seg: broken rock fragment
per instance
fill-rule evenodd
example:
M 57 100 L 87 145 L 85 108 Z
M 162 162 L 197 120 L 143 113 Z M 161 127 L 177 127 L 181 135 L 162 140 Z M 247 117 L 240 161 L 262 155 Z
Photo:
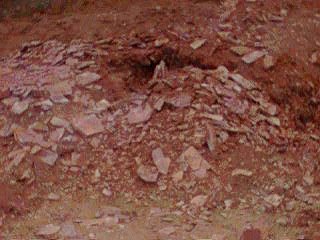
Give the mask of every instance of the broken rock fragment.
M 156 40 L 155 39 L 154 45 L 155 43 L 155 47 L 160 47 L 166 44 L 170 41 L 168 38 L 160 38 Z
M 45 132 L 49 131 L 49 130 L 48 126 L 45 123 L 39 121 L 35 122 L 31 125 L 28 127 L 36 131 Z
M 190 47 L 194 50 L 195 50 L 201 47 L 205 44 L 207 40 L 205 39 L 198 39 L 196 40 L 190 44 Z
M 42 134 L 37 133 L 31 129 L 25 129 L 21 127 L 17 127 L 14 131 L 14 135 L 16 140 L 22 144 L 30 143 L 37 144 L 43 147 L 47 148 L 50 146 L 46 141 L 45 142 Z
M 59 195 L 55 193 L 49 193 L 47 197 L 47 199 L 52 201 L 56 201 L 60 199 L 60 195 Z
M 7 123 L 4 124 L 0 129 L 0 137 L 8 137 L 12 135 L 13 133 L 12 129 L 12 125 L 11 124 L 7 122 Z
M 46 237 L 50 237 L 55 234 L 57 234 L 60 230 L 61 229 L 60 226 L 52 224 L 48 224 L 48 225 L 43 226 L 39 228 L 36 234 L 39 236 Z
M 254 63 L 256 61 L 260 58 L 264 56 L 267 53 L 264 51 L 256 50 L 258 51 L 254 51 L 243 56 L 242 59 L 245 63 L 250 64 Z
M 49 165 L 50 166 L 54 166 L 56 161 L 58 158 L 58 154 L 55 152 L 48 150 L 41 150 L 38 155 L 39 159 L 43 162 Z
M 281 122 L 279 118 L 275 117 L 269 117 L 268 119 L 267 117 L 267 122 L 272 125 L 279 127 L 281 126 Z
M 312 63 L 319 66 L 320 64 L 320 52 L 314 52 L 311 56 L 311 60 L 310 58 L 311 63 Z
M 27 100 L 23 100 L 25 101 L 18 101 L 13 104 L 12 108 L 12 112 L 18 115 L 19 115 L 26 111 L 29 107 L 29 101 Z
M 190 167 L 193 172 L 197 177 L 202 178 L 206 176 L 206 171 L 211 168 L 210 164 L 206 161 L 196 149 L 192 146 L 191 145 L 186 151 L 181 154 L 178 160 L 178 162 L 185 163 Z
M 204 161 L 203 157 L 201 155 L 195 148 L 191 146 L 184 152 L 182 154 L 179 159 L 179 162 L 186 162 L 192 170 L 197 170 L 200 168 L 202 160 L 203 161 Z
M 48 90 L 50 94 L 50 96 L 55 98 L 61 96 L 65 96 L 72 95 L 73 92 L 74 82 L 69 80 L 67 80 L 63 81 L 57 82 L 51 85 L 48 85 L 46 88 L 47 92 Z
M 230 50 L 234 53 L 239 56 L 243 56 L 243 55 L 247 54 L 252 51 L 252 49 L 244 46 L 233 46 L 235 47 L 231 47 Z
M 277 106 L 273 104 L 268 102 L 261 99 L 259 102 L 261 107 L 261 110 L 266 113 L 272 116 L 274 116 L 278 113 Z
M 214 130 L 213 127 L 208 124 L 207 127 L 207 144 L 210 151 L 210 152 L 214 152 L 214 151 L 216 147 L 217 142 L 217 138 Z
M 26 149 L 17 149 L 19 150 L 15 150 L 9 153 L 8 156 L 9 159 L 12 159 L 12 161 L 7 165 L 6 170 L 9 171 L 14 167 L 16 167 L 22 162 L 25 157 L 27 153 Z
M 219 67 L 215 70 L 213 72 L 216 78 L 223 83 L 225 83 L 228 79 L 229 74 L 229 70 L 224 66 L 217 66 Z
M 0 89 L 0 100 L 1 100 L 10 96 L 10 92 L 8 88 L 2 88 L 4 89 Z M 1 77 L 1 72 L 0 75 Z
M 268 55 L 267 54 L 264 58 L 263 65 L 265 70 L 268 70 L 272 68 L 275 64 L 274 58 L 272 56 Z
M 99 111 L 104 111 L 111 107 L 111 106 L 110 102 L 105 99 L 104 99 L 100 100 L 100 101 L 96 103 L 96 110 Z
M 187 107 L 191 105 L 192 98 L 189 94 L 183 93 L 182 93 L 167 99 L 166 102 L 171 105 L 178 108 L 182 108 Z
M 63 237 L 67 239 L 76 239 L 77 236 L 78 238 L 78 234 L 76 229 L 73 223 L 71 222 L 66 222 L 62 224 L 61 227 L 60 235 Z
M 153 106 L 155 110 L 156 109 L 157 111 L 161 111 L 162 108 L 165 102 L 165 101 L 164 97 L 159 97 L 155 102 Z
M 230 77 L 231 79 L 245 89 L 250 90 L 257 88 L 257 87 L 255 83 L 244 78 L 242 75 L 238 74 L 234 73 L 236 74 L 231 74 Z
M 71 133 L 73 132 L 72 129 L 70 122 L 64 119 L 54 116 L 53 116 L 51 120 L 50 119 L 50 124 L 56 127 L 62 127 L 69 131 Z
M 243 103 L 241 100 L 234 98 L 229 98 L 231 99 L 226 98 L 224 102 L 225 106 L 229 108 L 231 112 L 238 114 L 244 114 L 247 110 L 249 107 L 249 105 L 247 101 L 243 101 Z
M 91 72 L 85 72 L 83 73 L 78 75 L 76 79 L 77 83 L 82 86 L 85 86 L 91 84 L 100 80 L 101 78 L 101 76 L 95 73 Z
M 54 142 L 59 142 L 63 136 L 65 131 L 65 129 L 63 128 L 59 128 L 57 129 L 52 132 L 51 131 L 50 140 Z
M 150 166 L 141 165 L 137 170 L 137 173 L 140 178 L 144 181 L 149 183 L 153 183 L 157 182 L 158 177 L 159 173 L 156 167 Z
M 195 197 L 190 201 L 192 202 L 190 202 L 193 206 L 198 207 L 203 207 L 205 204 L 208 198 L 208 196 L 206 195 L 199 195 Z
M 177 172 L 172 175 L 172 178 L 175 183 L 180 182 L 183 178 L 184 174 L 185 173 L 181 170 Z
M 161 239 L 168 239 L 168 237 L 176 232 L 176 231 L 175 227 L 171 226 L 163 228 L 162 229 L 158 231 L 159 235 Z
M 283 198 L 284 197 L 277 195 L 279 194 L 272 194 L 264 198 L 265 201 L 270 204 L 274 207 L 279 207 L 282 202 Z
M 154 162 L 157 167 L 159 172 L 163 174 L 167 174 L 169 169 L 170 163 L 171 162 L 170 158 L 164 156 L 163 152 L 161 148 L 157 148 L 152 151 L 152 157 Z
M 152 109 L 151 107 L 148 103 L 144 106 L 146 107 L 139 106 L 131 109 L 128 114 L 127 117 L 129 123 L 131 124 L 135 124 L 142 123 L 148 121 L 151 117 L 152 113 Z
M 245 169 L 236 169 L 232 171 L 232 176 L 245 176 L 249 177 L 252 176 L 253 173 L 251 173 L 253 172 Z
M 72 123 L 73 127 L 85 136 L 89 136 L 94 135 L 100 133 L 104 131 L 104 126 L 102 123 L 102 121 L 93 114 L 90 114 L 92 115 L 78 117 L 73 119 Z

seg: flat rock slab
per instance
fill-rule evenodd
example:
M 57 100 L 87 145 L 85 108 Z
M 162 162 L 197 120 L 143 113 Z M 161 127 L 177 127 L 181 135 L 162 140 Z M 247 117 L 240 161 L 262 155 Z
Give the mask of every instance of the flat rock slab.
M 254 51 L 243 56 L 242 59 L 245 63 L 250 64 L 254 63 L 256 61 L 260 58 L 264 56 L 266 53 L 265 51 L 261 51 L 257 50 L 258 51 Z
M 172 226 L 168 226 L 170 227 L 166 227 L 159 230 L 158 232 L 161 239 L 168 239 L 168 237 L 176 232 L 176 228 Z
M 190 47 L 194 50 L 195 50 L 201 47 L 205 44 L 207 40 L 205 39 L 198 39 L 194 41 L 190 44 Z
M 245 89 L 250 90 L 257 88 L 256 84 L 255 83 L 244 78 L 242 75 L 234 73 L 235 74 L 231 74 L 230 77 L 231 79 Z
M 98 74 L 91 72 L 86 72 L 79 74 L 76 78 L 77 84 L 83 86 L 85 86 L 96 82 L 100 80 L 101 78 L 102 77 Z
M 251 173 L 253 172 L 245 169 L 236 169 L 232 171 L 232 176 L 244 176 L 248 177 L 252 176 L 253 173 Z
M 14 130 L 14 135 L 16 140 L 22 144 L 26 144 L 30 143 L 39 145 L 43 147 L 47 148 L 51 145 L 44 140 L 43 135 L 37 133 L 31 129 L 26 129 L 19 127 Z
M 235 47 L 231 47 L 230 50 L 234 53 L 239 56 L 243 56 L 243 55 L 247 54 L 252 51 L 252 49 L 248 47 L 242 46 L 233 46 Z
M 61 96 L 65 96 L 72 95 L 73 92 L 74 82 L 73 82 L 69 80 L 65 80 L 65 81 L 58 82 L 51 85 L 48 85 L 46 88 L 47 91 L 49 91 L 51 97 Z
M 50 166 L 54 166 L 56 161 L 58 158 L 58 154 L 55 152 L 48 150 L 42 150 L 40 151 L 38 156 L 40 160 Z
M 12 112 L 15 114 L 19 115 L 23 113 L 27 110 L 28 110 L 29 106 L 29 101 L 27 100 L 23 100 L 25 101 L 21 101 L 15 102 L 13 106 L 12 107 Z
M 85 136 L 89 136 L 97 134 L 102 132 L 105 130 L 101 120 L 98 118 L 93 114 L 91 115 L 74 118 L 72 122 L 73 127 L 78 131 Z
M 186 162 L 192 170 L 198 170 L 201 166 L 202 161 L 206 161 L 204 159 L 198 151 L 192 146 L 191 145 L 186 151 L 182 153 L 179 159 L 179 162 Z
M 191 105 L 192 97 L 189 95 L 185 93 L 182 93 L 167 99 L 166 102 L 171 105 L 178 108 L 182 108 L 187 107 Z
M 68 239 L 68 238 L 75 239 L 78 235 L 77 231 L 73 223 L 71 222 L 66 222 L 61 225 L 61 229 L 60 234 L 61 236 Z
M 38 229 L 36 235 L 46 237 L 48 237 L 58 233 L 60 231 L 61 227 L 57 225 L 52 224 L 48 224 L 43 226 Z
M 283 197 L 278 195 L 279 194 L 272 194 L 270 195 L 269 195 L 263 199 L 267 202 L 267 203 L 272 205 L 274 207 L 279 207 L 281 204 L 283 200 Z
M 199 178 L 205 178 L 207 174 L 207 170 L 211 168 L 211 166 L 202 156 L 198 151 L 198 150 L 191 146 L 186 151 L 181 154 L 178 160 L 178 162 L 185 163 L 190 167 L 193 172 L 194 175 Z
M 195 197 L 191 200 L 190 204 L 191 203 L 193 206 L 198 207 L 203 207 L 207 201 L 208 197 L 207 195 L 199 195 Z
M 151 117 L 153 111 L 150 105 L 148 104 L 146 104 L 145 107 L 139 106 L 131 109 L 128 114 L 127 117 L 129 123 L 131 124 L 135 124 L 142 123 L 148 121 Z
M 71 133 L 73 132 L 70 122 L 64 119 L 54 116 L 53 116 L 51 120 L 50 119 L 50 124 L 56 127 L 62 127 L 69 131 Z
M 161 148 L 157 148 L 152 151 L 152 155 L 153 161 L 157 167 L 159 172 L 166 175 L 168 172 L 171 161 L 171 159 L 167 157 L 165 157 Z

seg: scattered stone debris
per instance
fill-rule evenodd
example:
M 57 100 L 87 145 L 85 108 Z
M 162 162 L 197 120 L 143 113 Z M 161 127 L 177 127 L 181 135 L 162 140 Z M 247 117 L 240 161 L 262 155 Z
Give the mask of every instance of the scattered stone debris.
M 156 211 L 161 218 L 161 225 L 153 231 L 163 239 L 175 238 L 174 234 L 186 230 L 177 223 L 179 218 L 188 218 L 186 225 L 189 232 L 212 221 L 210 213 L 213 208 L 221 209 L 221 216 L 228 221 L 232 214 L 233 208 L 263 210 L 265 215 L 269 210 L 288 211 L 273 222 L 287 228 L 301 219 L 291 218 L 298 210 L 307 211 L 307 227 L 316 225 L 317 215 L 313 212 L 319 196 L 317 187 L 319 182 L 317 157 L 320 131 L 314 121 L 298 127 L 296 112 L 302 102 L 315 112 L 319 101 L 316 69 L 310 62 L 297 59 L 302 52 L 298 49 L 293 56 L 290 49 L 284 58 L 264 40 L 270 29 L 284 24 L 288 10 L 282 9 L 280 13 L 268 13 L 258 1 L 247 0 L 244 18 L 236 24 L 231 14 L 242 3 L 233 0 L 221 2 L 223 11 L 219 24 L 214 24 L 215 19 L 208 19 L 214 23 L 207 26 L 197 26 L 201 19 L 189 17 L 183 25 L 171 23 L 164 32 L 159 28 L 153 28 L 145 34 L 136 33 L 117 35 L 97 41 L 73 40 L 66 44 L 55 40 L 25 44 L 19 51 L 0 58 L 0 79 L 3 84 L 0 90 L 0 173 L 13 189 L 23 190 L 30 186 L 33 191 L 19 192 L 18 197 L 29 199 L 44 199 L 47 204 L 61 204 L 79 190 L 84 189 L 94 201 L 109 202 L 123 190 L 127 203 L 137 202 L 147 204 L 144 200 L 149 198 L 154 205 L 163 196 L 169 196 L 174 205 L 169 213 L 162 210 Z M 92 232 L 98 227 L 110 229 L 114 227 L 124 228 L 130 218 L 121 210 L 97 212 L 93 218 L 63 223 L 59 226 L 51 224 L 42 227 L 33 234 L 42 238 L 59 239 L 98 239 L 100 235 Z M 261 239 L 265 230 L 259 226 L 262 230 L 252 227 L 240 232 L 241 239 Z M 0 195 L 0 226 L 5 202 L 11 204 L 6 214 L 14 216 L 18 211 L 15 202 L 7 201 L 5 194 Z M 309 48 L 313 65 L 319 65 L 319 44 L 315 39 L 315 46 Z M 75 227 L 76 222 L 88 230 L 85 236 L 78 234 Z M 166 8 L 158 6 L 152 9 L 158 14 L 164 11 L 170 15 Z M 58 20 L 58 26 L 68 27 L 68 19 Z M 300 64 L 311 73 L 301 77 Z M 55 188 L 55 180 L 65 181 L 61 189 Z M 102 14 L 96 17 L 103 22 L 110 20 Z M 226 239 L 223 235 L 213 234 L 212 239 Z M 55 219 L 64 222 L 69 215 L 63 215 Z M 243 24 L 249 24 L 248 31 L 242 33 Z M 281 160 L 268 159 L 281 153 Z M 291 85 L 279 86 L 288 78 Z M 145 186 L 153 191 L 146 195 Z M 50 190 L 41 196 L 43 189 Z M 209 50 L 205 54 L 199 48 Z M 280 90 L 280 102 L 276 96 Z M 236 154 L 236 161 L 232 158 L 232 154 Z M 102 61 L 104 69 L 99 70 Z M 302 85 L 301 78 L 308 85 Z M 121 72 L 116 69 L 121 64 Z M 264 65 L 253 64 L 258 61 Z

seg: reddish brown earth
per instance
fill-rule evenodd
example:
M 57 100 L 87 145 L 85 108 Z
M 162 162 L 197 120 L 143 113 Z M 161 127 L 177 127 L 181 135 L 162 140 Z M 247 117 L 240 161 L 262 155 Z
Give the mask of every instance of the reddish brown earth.
M 58 15 L 40 14 L 25 18 L 5 19 L 0 22 L 0 203 L 0 238 L 7 239 L 318 239 L 320 232 L 319 119 L 320 35 L 320 4 L 316 1 L 229 1 L 96 1 L 79 10 L 66 11 Z M 255 50 L 261 56 L 250 64 L 245 62 Z M 235 53 L 235 48 L 242 51 L 244 56 Z

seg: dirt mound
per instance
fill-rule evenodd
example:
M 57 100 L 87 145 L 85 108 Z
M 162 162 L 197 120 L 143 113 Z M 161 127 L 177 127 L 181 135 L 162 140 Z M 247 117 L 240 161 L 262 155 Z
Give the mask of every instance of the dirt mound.
M 6 235 L 20 237 L 24 230 L 29 237 L 36 235 L 56 237 L 67 229 L 75 236 L 83 236 L 72 224 L 77 224 L 89 229 L 98 226 L 125 226 L 139 217 L 134 211 L 105 214 L 99 212 L 83 215 L 70 209 L 76 206 L 84 210 L 100 204 L 122 202 L 121 207 L 134 203 L 141 206 L 163 204 L 174 216 L 157 209 L 151 209 L 162 221 L 173 222 L 179 218 L 177 228 L 156 229 L 164 236 L 178 236 L 175 232 L 188 236 L 189 231 L 195 233 L 201 221 L 210 222 L 212 215 L 220 211 L 224 221 L 234 227 L 227 217 L 230 212 L 238 214 L 238 210 L 253 217 L 248 211 L 270 216 L 276 227 L 295 229 L 290 235 L 301 238 L 302 230 L 313 234 L 319 220 L 319 152 L 320 130 L 318 125 L 319 91 L 318 43 L 313 41 L 320 33 L 307 31 L 318 24 L 319 17 L 311 5 L 301 3 L 248 1 L 203 1 L 189 2 L 181 1 L 180 5 L 164 2 L 146 4 L 139 1 L 132 8 L 125 4 L 105 5 L 106 12 L 95 11 L 59 18 L 52 16 L 23 21 L 25 25 L 18 26 L 9 20 L 0 26 L 0 31 L 8 33 L 14 30 L 8 39 L 4 39 L 4 46 L 15 33 L 17 37 L 10 45 L 14 50 L 0 58 L 0 172 L 4 195 L 0 195 L 0 220 L 7 215 Z M 267 236 L 272 230 L 266 227 L 267 223 L 259 221 L 244 230 L 228 230 L 228 234 L 237 239 L 251 231 Z M 41 219 L 31 223 L 42 228 L 32 231 L 24 229 L 19 225 L 10 233 L 16 215 L 27 212 L 29 218 L 35 220 L 33 213 Z M 72 202 L 79 199 L 90 202 L 89 206 Z M 47 206 L 50 210 L 50 219 L 45 219 Z M 14 47 L 23 40 L 18 50 Z M 154 218 L 143 212 L 142 216 Z

